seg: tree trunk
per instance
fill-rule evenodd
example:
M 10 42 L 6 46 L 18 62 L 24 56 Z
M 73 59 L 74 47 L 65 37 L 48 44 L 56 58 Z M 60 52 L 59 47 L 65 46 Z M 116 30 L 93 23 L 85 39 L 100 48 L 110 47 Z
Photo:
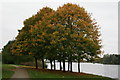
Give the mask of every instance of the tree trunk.
M 50 60 L 51 68 L 52 71 L 52 60 Z
M 71 67 L 70 73 L 71 71 L 72 73 L 72 61 L 70 61 Z
M 78 58 L 78 71 L 80 74 L 80 62 Z
M 54 61 L 54 70 L 56 70 L 55 62 L 55 58 Z
M 62 70 L 61 61 L 60 62 L 60 72 Z
M 69 60 L 68 62 L 68 72 L 69 70 Z
M 65 72 L 65 60 L 63 60 L 63 72 Z
M 44 59 L 42 59 L 42 67 L 44 70 Z
M 35 59 L 36 69 L 38 69 L 38 64 L 37 59 L 38 58 L 34 57 Z

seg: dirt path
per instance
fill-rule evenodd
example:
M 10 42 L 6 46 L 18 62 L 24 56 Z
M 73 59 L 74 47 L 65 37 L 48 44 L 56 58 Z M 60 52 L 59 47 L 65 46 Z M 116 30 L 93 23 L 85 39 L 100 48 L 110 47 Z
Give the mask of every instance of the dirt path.
M 27 78 L 29 78 L 27 70 L 21 67 L 15 65 L 11 65 L 17 68 L 14 70 L 15 72 L 13 76 L 12 76 L 10 80 L 14 80 L 23 78 L 23 79 L 27 80 L 25 79 L 30 80 Z

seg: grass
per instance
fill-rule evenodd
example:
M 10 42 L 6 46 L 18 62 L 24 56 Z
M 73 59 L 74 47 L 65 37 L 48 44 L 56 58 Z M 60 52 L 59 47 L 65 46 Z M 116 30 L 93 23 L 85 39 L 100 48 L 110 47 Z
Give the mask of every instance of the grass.
M 2 62 L 0 60 L 0 80 L 2 77 Z
M 16 64 L 3 64 L 1 65 L 2 67 L 2 78 L 6 80 L 7 78 L 11 78 L 14 73 L 14 69 L 15 69 L 17 68 L 11 65 L 15 65 Z M 26 68 L 34 68 L 34 67 L 22 65 L 17 65 L 15 66 L 19 66 L 24 68 L 28 67 Z
M 89 79 L 96 80 L 113 80 L 113 79 L 105 77 L 103 77 L 95 75 L 87 74 L 83 73 L 69 72 L 56 71 L 44 70 L 40 69 L 42 70 L 31 69 L 28 69 L 28 72 L 31 79 L 34 78 L 52 78 L 56 79 L 56 78 L 61 80 L 62 79 L 73 79 L 77 80 L 75 79 L 80 80 L 91 80 Z
M 14 73 L 15 72 L 11 70 L 16 68 L 10 65 L 12 64 L 2 64 L 2 78 L 11 78 L 11 77 Z
M 105 77 L 94 75 L 82 73 L 72 72 L 67 72 L 57 71 L 59 70 L 56 71 L 52 70 L 54 71 L 50 70 L 46 69 L 47 70 L 40 69 L 36 69 L 30 66 L 16 65 L 19 66 L 20 66 L 27 69 L 30 79 L 39 79 L 37 78 L 41 79 L 42 78 L 44 80 L 44 79 L 49 80 L 48 78 L 51 78 L 53 80 L 57 80 L 55 79 L 60 80 L 68 79 L 69 80 L 71 79 L 74 80 L 72 79 L 77 80 L 114 80 L 106 77 Z M 2 78 L 6 79 L 4 78 L 11 78 L 11 77 L 14 73 L 15 72 L 11 70 L 16 68 L 14 67 L 9 64 L 3 64 L 2 67 L 3 67 L 2 71 L 3 69 L 2 73 L 2 75 L 3 73 Z

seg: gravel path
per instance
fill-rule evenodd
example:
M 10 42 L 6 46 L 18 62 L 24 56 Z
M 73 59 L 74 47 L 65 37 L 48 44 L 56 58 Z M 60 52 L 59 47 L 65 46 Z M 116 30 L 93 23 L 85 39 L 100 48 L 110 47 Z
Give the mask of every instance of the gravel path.
M 15 65 L 11 65 L 17 68 L 14 70 L 15 72 L 13 76 L 12 76 L 10 80 L 29 80 L 29 78 L 27 70 L 21 67 Z

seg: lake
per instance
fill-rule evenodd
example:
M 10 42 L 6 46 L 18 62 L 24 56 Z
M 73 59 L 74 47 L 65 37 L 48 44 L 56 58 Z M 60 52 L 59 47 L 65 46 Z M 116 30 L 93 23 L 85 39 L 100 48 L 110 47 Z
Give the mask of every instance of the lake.
M 81 72 L 92 74 L 103 76 L 113 78 L 118 78 L 118 70 L 120 70 L 120 65 L 106 65 L 108 64 L 104 65 L 106 64 L 91 63 L 80 63 L 80 68 Z M 78 66 L 76 65 L 79 65 L 75 62 L 74 61 L 72 65 L 73 67 L 73 72 L 78 72 Z M 56 62 L 56 70 L 57 70 L 61 69 L 59 67 L 59 62 Z M 66 68 L 65 68 L 67 72 L 68 67 L 68 63 L 66 61 L 65 66 L 66 64 Z M 46 68 L 50 69 L 50 63 L 45 63 L 49 66 Z M 120 80 L 120 77 L 119 78 Z

